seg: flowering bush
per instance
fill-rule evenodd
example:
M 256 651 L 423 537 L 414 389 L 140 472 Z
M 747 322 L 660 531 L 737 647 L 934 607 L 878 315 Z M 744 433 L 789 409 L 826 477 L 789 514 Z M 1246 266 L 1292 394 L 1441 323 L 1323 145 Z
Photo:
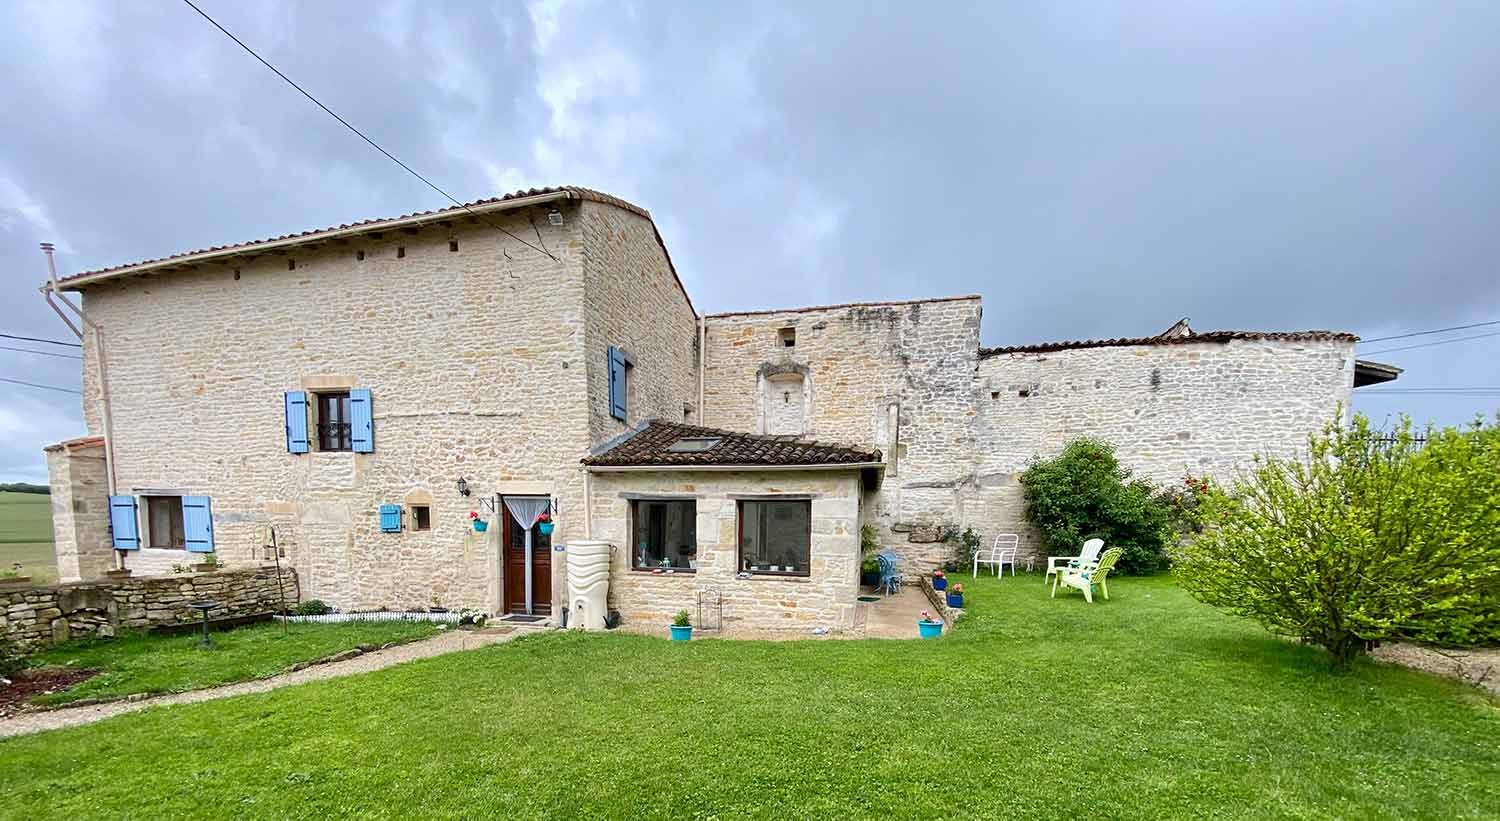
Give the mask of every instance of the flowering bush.
M 482 611 L 464 608 L 458 613 L 458 624 L 461 626 L 467 626 L 482 627 L 487 621 L 488 615 Z

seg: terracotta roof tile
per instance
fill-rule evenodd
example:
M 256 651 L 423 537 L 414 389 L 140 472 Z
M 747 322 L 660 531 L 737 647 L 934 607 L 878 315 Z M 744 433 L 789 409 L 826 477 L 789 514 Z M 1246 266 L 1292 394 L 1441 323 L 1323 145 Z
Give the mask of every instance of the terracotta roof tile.
M 760 435 L 653 420 L 646 422 L 630 433 L 602 446 L 592 455 L 582 460 L 585 465 L 597 467 L 640 466 L 817 466 L 879 462 L 882 456 L 878 450 L 865 450 L 785 436 Z M 683 439 L 718 439 L 717 443 L 705 450 L 672 451 L 671 446 Z
M 1351 333 L 1321 330 L 1283 332 L 1229 331 L 1194 332 L 1184 335 L 1068 341 L 979 349 L 980 358 L 1006 354 L 1025 353 L 1037 353 L 1090 348 L 1205 343 L 1224 343 L 1233 340 L 1318 341 L 1335 341 L 1356 342 L 1359 338 Z

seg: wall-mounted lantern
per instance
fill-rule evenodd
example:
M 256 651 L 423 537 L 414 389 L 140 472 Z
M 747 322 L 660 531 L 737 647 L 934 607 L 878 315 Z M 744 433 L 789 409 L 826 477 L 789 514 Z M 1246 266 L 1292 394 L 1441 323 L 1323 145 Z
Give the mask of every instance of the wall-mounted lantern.
M 471 492 L 468 484 L 464 478 L 460 477 L 457 481 L 457 489 L 461 496 L 468 497 Z

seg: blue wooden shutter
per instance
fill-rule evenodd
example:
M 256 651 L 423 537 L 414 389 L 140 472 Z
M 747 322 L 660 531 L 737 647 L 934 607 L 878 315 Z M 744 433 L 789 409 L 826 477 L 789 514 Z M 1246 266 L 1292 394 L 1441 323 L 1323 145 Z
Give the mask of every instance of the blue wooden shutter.
M 612 417 L 622 421 L 626 421 L 626 369 L 624 351 L 611 345 L 608 349 L 609 377 L 609 412 Z
M 373 453 L 373 426 L 371 393 L 369 389 L 356 389 L 350 389 L 350 421 L 353 452 Z
M 182 496 L 183 528 L 187 550 L 192 552 L 207 553 L 214 552 L 214 544 L 210 498 L 206 496 Z
M 394 504 L 382 504 L 379 509 L 380 521 L 380 527 L 383 532 L 401 532 L 401 506 Z
M 301 454 L 309 452 L 307 399 L 306 391 L 287 391 L 285 396 L 286 441 L 288 453 Z
M 117 550 L 136 550 L 140 548 L 138 529 L 137 502 L 134 496 L 109 496 L 110 510 L 110 520 L 112 535 L 112 547 Z

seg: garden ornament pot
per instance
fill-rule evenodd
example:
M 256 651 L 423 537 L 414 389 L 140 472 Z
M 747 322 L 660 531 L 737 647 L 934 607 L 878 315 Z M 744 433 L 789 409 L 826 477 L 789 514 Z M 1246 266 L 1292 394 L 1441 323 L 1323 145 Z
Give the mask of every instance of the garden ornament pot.
M 691 641 L 693 626 L 682 626 L 672 625 L 670 628 L 671 633 L 670 640 L 675 641 Z
M 934 590 L 941 591 L 945 590 L 947 586 L 947 581 L 946 577 L 934 577 L 932 583 Z
M 475 520 L 473 524 L 475 532 L 487 532 L 487 522 L 480 520 Z
M 541 534 L 546 535 L 550 535 L 553 531 L 554 527 L 554 523 L 550 522 L 543 522 L 538 524 L 538 528 Z
M 924 639 L 939 637 L 942 632 L 943 622 L 938 621 L 918 620 L 919 636 Z
M 951 608 L 963 608 L 963 594 L 949 592 L 946 597 L 947 605 Z

